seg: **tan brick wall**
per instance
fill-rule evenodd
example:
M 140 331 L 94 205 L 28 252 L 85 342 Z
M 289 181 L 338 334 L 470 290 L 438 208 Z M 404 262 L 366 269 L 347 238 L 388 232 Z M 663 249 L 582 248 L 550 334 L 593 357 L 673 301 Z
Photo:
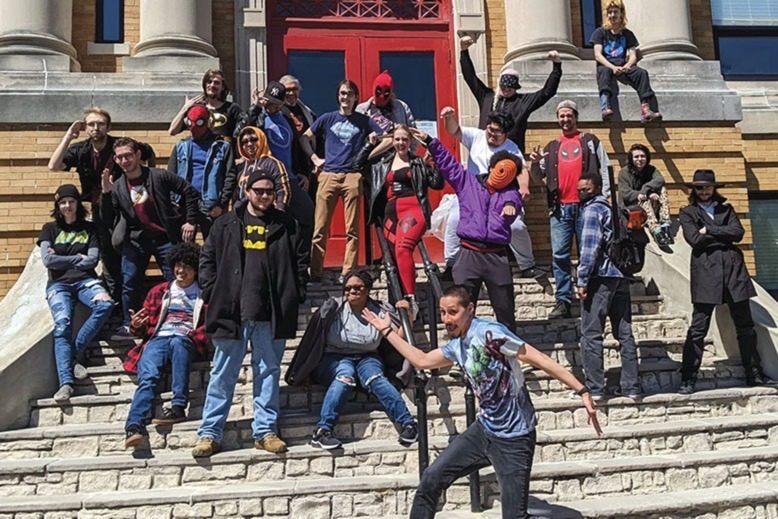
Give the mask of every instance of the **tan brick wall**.
M 581 23 L 581 11 L 580 0 L 570 0 L 571 21 L 572 39 L 573 44 L 579 47 L 583 47 L 583 37 Z
M 715 60 L 715 50 L 712 25 L 712 17 L 710 4 L 710 0 L 691 0 L 690 5 L 693 37 L 693 41 L 698 48 L 701 56 L 704 60 Z
M 231 1 L 212 1 L 212 17 L 213 23 L 212 34 L 213 44 L 217 51 L 220 61 L 221 69 L 224 73 L 230 87 L 234 89 L 236 84 L 235 67 L 235 51 L 234 38 L 235 24 L 234 3 Z
M 491 85 L 496 83 L 501 69 L 504 64 L 504 58 L 507 51 L 507 43 L 505 17 L 504 0 L 486 0 L 485 4 L 486 30 L 486 41 L 488 66 L 487 68 L 489 76 L 486 83 Z
M 746 173 L 748 189 L 753 192 L 778 191 L 778 134 L 764 134 L 760 135 L 743 135 L 744 154 L 746 161 Z
M 94 42 L 96 34 L 96 3 L 92 1 L 78 1 L 73 3 L 73 20 L 72 43 L 77 52 L 77 56 L 83 72 L 121 72 L 123 68 L 123 57 L 110 55 L 91 55 L 87 53 L 88 42 Z M 140 32 L 139 22 L 140 12 L 139 0 L 124 0 L 124 33 L 125 43 L 129 43 L 131 52 L 139 40 Z

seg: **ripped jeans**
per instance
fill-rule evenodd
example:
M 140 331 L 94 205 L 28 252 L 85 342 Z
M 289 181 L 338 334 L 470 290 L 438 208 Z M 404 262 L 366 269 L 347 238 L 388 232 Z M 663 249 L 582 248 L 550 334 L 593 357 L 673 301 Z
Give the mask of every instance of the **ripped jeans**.
M 73 370 L 74 360 L 83 353 L 87 346 L 101 329 L 110 316 L 114 303 L 108 296 L 106 290 L 98 279 L 87 279 L 72 283 L 53 282 L 47 287 L 46 296 L 54 323 L 53 335 L 55 360 L 60 386 L 74 383 Z M 79 329 L 74 342 L 72 324 L 75 306 L 78 300 L 90 310 L 89 316 Z M 105 300 L 98 300 L 98 297 L 108 298 Z
M 415 422 L 399 392 L 385 376 L 383 363 L 378 355 L 373 353 L 364 355 L 346 355 L 334 353 L 325 353 L 315 371 L 315 380 L 328 388 L 323 400 L 319 421 L 316 427 L 332 431 L 337 421 L 340 410 L 351 394 L 358 380 L 361 386 L 377 397 L 392 421 L 402 427 Z

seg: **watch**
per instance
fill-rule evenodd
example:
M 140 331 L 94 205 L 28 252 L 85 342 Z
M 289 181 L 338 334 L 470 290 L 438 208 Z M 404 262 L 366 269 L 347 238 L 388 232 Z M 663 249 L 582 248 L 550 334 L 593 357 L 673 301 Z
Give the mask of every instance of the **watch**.
M 592 391 L 585 385 L 583 385 L 582 388 L 576 391 L 575 392 L 576 395 L 581 396 L 582 396 L 587 393 L 589 393 Z

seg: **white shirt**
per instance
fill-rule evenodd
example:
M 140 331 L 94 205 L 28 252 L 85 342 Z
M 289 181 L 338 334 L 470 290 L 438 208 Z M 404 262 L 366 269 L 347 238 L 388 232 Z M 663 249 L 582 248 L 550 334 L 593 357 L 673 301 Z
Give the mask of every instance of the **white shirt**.
M 505 150 L 518 157 L 524 162 L 523 156 L 518 146 L 511 139 L 506 139 L 504 143 L 499 146 L 493 147 L 488 144 L 485 130 L 468 127 L 461 127 L 461 142 L 469 150 L 469 155 L 466 168 L 468 172 L 475 175 L 484 174 L 489 173 L 489 162 L 492 156 L 497 152 Z

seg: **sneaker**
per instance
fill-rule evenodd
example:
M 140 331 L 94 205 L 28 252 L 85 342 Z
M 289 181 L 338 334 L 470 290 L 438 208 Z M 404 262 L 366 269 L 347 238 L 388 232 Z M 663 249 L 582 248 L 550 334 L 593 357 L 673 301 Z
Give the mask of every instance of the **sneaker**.
M 59 389 L 53 396 L 53 399 L 57 402 L 67 402 L 71 397 L 74 391 L 72 384 L 63 384 Z
M 83 380 L 87 378 L 88 374 L 86 367 L 80 362 L 76 361 L 73 367 L 73 375 L 75 379 L 79 380 Z
M 205 437 L 199 437 L 192 451 L 192 457 L 208 457 L 216 453 L 220 450 L 220 446 L 218 442 L 211 438 Z
M 275 434 L 271 433 L 260 439 L 254 440 L 254 447 L 257 449 L 263 449 L 276 455 L 287 451 L 287 444 Z
M 411 445 L 417 441 L 418 434 L 417 427 L 416 423 L 410 423 L 403 426 L 399 438 L 399 442 L 404 445 Z
M 765 379 L 761 372 L 756 372 L 746 377 L 746 382 L 747 386 L 751 387 L 767 385 Z
M 641 389 L 634 389 L 630 390 L 620 390 L 619 393 L 620 396 L 628 398 L 633 400 L 642 398 L 643 394 L 640 390 Z
M 651 232 L 652 236 L 655 241 L 660 247 L 664 247 L 669 245 L 669 241 L 668 236 L 665 232 L 661 227 L 657 227 Z
M 312 446 L 321 448 L 326 450 L 330 450 L 340 448 L 342 444 L 340 440 L 333 436 L 332 432 L 329 430 L 321 428 L 317 428 L 312 436 L 311 443 Z
M 125 449 L 135 448 L 143 444 L 147 437 L 147 434 L 143 430 L 136 426 L 131 426 L 126 432 Z
M 526 279 L 539 277 L 539 272 L 533 267 L 532 267 L 525 269 L 521 270 L 520 275 L 520 277 Z
M 163 407 L 162 412 L 162 417 L 152 419 L 152 423 L 158 425 L 170 425 L 184 421 L 187 419 L 184 406 L 172 406 L 170 407 Z
M 589 393 L 593 401 L 598 402 L 602 401 L 606 398 L 604 393 L 600 392 L 595 392 L 593 391 Z
M 463 379 L 464 375 L 463 369 L 462 369 L 461 365 L 457 364 L 453 364 L 449 369 L 448 374 L 451 377 L 457 380 L 459 380 Z
M 555 306 L 553 310 L 548 314 L 548 319 L 571 318 L 570 303 L 562 301 L 558 301 Z
M 109 340 L 116 341 L 125 341 L 134 340 L 136 337 L 132 333 L 128 325 L 121 325 L 114 331 Z
M 695 382 L 692 378 L 688 380 L 683 380 L 678 390 L 678 394 L 685 395 L 690 395 L 694 393 L 695 389 Z

